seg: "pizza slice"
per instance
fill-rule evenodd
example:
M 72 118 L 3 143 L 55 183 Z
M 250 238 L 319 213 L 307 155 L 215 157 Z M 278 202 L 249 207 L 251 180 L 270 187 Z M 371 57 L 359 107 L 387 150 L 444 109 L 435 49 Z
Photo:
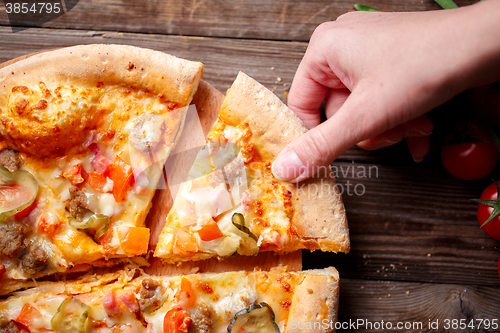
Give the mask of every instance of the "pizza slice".
M 72 47 L 38 54 L 0 69 L 0 295 L 23 286 L 24 281 L 67 270 L 83 270 L 92 265 L 112 265 L 123 258 L 134 257 L 146 253 L 148 248 L 149 231 L 144 224 L 165 161 L 180 135 L 188 106 L 198 86 L 202 73 L 202 64 L 181 59 L 160 52 L 128 46 L 110 45 L 90 45 Z
M 181 185 L 155 250 L 155 255 L 170 263 L 215 257 L 222 258 L 236 254 L 255 255 L 260 251 L 272 251 L 283 253 L 301 249 L 348 252 L 350 243 L 344 206 L 330 167 L 322 170 L 313 178 L 296 185 L 276 180 L 272 174 L 270 166 L 281 150 L 291 141 L 306 132 L 304 125 L 273 93 L 244 73 L 240 73 L 225 97 L 218 119 L 209 134 L 207 147 L 201 150 L 194 165 L 189 173 L 190 179 Z
M 70 283 L 42 283 L 39 287 L 18 293 L 0 303 L 0 331 L 25 332 L 138 332 L 200 332 L 204 333 L 217 332 L 239 333 L 248 332 L 276 333 L 283 332 L 334 332 L 337 318 L 339 291 L 339 273 L 333 268 L 297 272 L 287 272 L 281 268 L 267 272 L 256 271 L 252 272 L 241 271 L 215 274 L 211 273 L 169 277 L 143 276 L 132 278 L 131 273 L 114 276 L 93 277 Z

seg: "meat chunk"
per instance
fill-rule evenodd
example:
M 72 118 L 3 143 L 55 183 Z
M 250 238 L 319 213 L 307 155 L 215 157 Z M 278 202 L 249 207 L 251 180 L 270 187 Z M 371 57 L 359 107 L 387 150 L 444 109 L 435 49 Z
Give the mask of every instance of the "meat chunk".
M 30 332 L 26 329 L 19 326 L 13 321 L 9 321 L 7 324 L 3 325 L 0 326 L 0 333 L 28 333 Z
M 141 310 L 146 311 L 152 312 L 159 308 L 162 304 L 161 293 L 162 295 L 161 285 L 159 282 L 153 279 L 144 279 L 141 284 L 139 293 L 140 297 L 139 299 L 139 303 Z
M 158 114 L 142 114 L 137 120 L 130 132 L 129 139 L 133 147 L 139 151 L 144 152 L 148 152 L 154 149 L 158 144 L 160 142 L 165 129 L 164 121 L 162 116 Z
M 20 161 L 19 154 L 19 153 L 13 150 L 9 149 L 5 149 L 1 151 L 0 152 L 0 165 L 4 166 L 6 168 L 11 172 L 15 172 L 15 171 L 19 170 Z
M 50 257 L 46 250 L 37 242 L 33 240 L 25 239 L 23 243 L 26 248 L 26 253 L 21 257 L 22 265 L 24 271 L 27 275 L 32 276 L 41 271 L 47 266 Z
M 189 329 L 188 333 L 210 333 L 212 325 L 212 313 L 211 308 L 204 303 L 202 303 L 188 313 L 192 321 L 192 323 Z
M 22 248 L 23 242 L 23 227 L 16 225 L 8 225 L 0 227 L 0 254 L 7 255 L 5 256 L 11 257 L 20 252 Z
M 71 216 L 75 217 L 79 221 L 83 220 L 86 214 L 90 212 L 88 208 L 87 199 L 85 195 L 77 186 L 72 186 L 69 188 L 70 198 L 66 203 L 66 208 Z

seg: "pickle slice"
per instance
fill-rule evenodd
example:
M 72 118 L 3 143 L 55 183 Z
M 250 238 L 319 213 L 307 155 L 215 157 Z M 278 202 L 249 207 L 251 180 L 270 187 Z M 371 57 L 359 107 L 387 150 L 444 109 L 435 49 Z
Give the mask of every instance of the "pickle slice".
M 90 307 L 73 296 L 69 296 L 63 301 L 59 307 L 55 315 L 52 317 L 51 322 L 52 329 L 57 333 L 87 333 L 87 320 Z
M 98 242 L 99 238 L 106 232 L 109 226 L 110 218 L 109 216 L 102 214 L 94 214 L 85 221 L 78 221 L 72 217 L 68 219 L 69 224 L 77 229 L 84 230 L 93 236 L 95 241 Z
M 0 222 L 4 220 L 7 217 L 20 212 L 31 205 L 36 198 L 38 191 L 38 183 L 34 176 L 29 172 L 25 170 L 19 170 L 12 173 L 1 165 L 0 168 Z
M 259 333 L 279 333 L 280 331 L 278 326 L 275 321 L 275 314 L 269 305 L 264 302 L 260 302 L 262 303 L 250 305 L 247 309 L 242 310 L 235 314 L 235 315 L 227 329 L 227 333 L 242 333 L 246 332 Z
M 248 227 L 245 226 L 245 220 L 243 214 L 239 213 L 234 213 L 232 217 L 232 222 L 235 227 L 244 234 L 240 241 L 240 245 L 237 251 L 239 255 L 257 255 L 260 249 L 258 245 L 257 246 L 258 241 L 258 237 L 250 231 Z

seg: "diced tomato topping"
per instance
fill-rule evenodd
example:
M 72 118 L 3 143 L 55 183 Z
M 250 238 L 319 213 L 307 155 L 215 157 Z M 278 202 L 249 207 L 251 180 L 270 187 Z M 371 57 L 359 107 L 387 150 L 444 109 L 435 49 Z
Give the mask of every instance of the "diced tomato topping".
M 44 326 L 44 322 L 43 317 L 39 310 L 30 304 L 28 303 L 23 306 L 23 307 L 20 313 L 15 321 L 23 325 L 31 331 L 36 331 L 40 329 Z
M 139 312 L 139 308 L 140 309 L 135 296 L 132 292 L 128 291 L 124 291 L 117 296 L 117 299 L 126 306 L 131 313 Z
M 48 219 L 47 215 L 44 213 L 40 218 L 37 225 L 37 232 L 40 233 L 45 233 L 48 237 L 52 238 L 61 224 L 61 222 L 57 223 L 51 223 Z
M 99 153 L 96 153 L 91 163 L 94 171 L 103 174 L 105 173 L 108 167 L 111 163 L 109 159 Z
M 30 213 L 36 206 L 36 202 L 35 200 L 32 204 L 23 210 L 15 214 L 16 217 L 21 218 L 27 217 Z
M 223 237 L 223 234 L 218 226 L 218 225 L 212 218 L 212 222 L 204 225 L 201 228 L 198 232 L 199 235 L 201 240 L 206 241 L 210 241 Z
M 199 247 L 197 242 L 194 236 L 180 228 L 176 228 L 174 231 L 174 235 L 173 254 L 179 254 L 189 252 L 195 252 L 199 251 Z
M 138 227 L 130 227 L 126 228 L 122 228 L 118 229 L 121 247 L 124 252 L 130 255 L 134 255 L 135 256 L 143 254 L 147 252 L 149 243 L 150 232 L 148 228 Z
M 99 238 L 99 242 L 103 247 L 105 251 L 110 251 L 113 249 L 111 245 L 111 242 L 113 238 L 113 232 L 114 228 L 110 226 L 109 226 L 105 233 L 100 237 Z
M 104 296 L 103 301 L 103 306 L 106 312 L 109 317 L 113 317 L 118 315 L 122 312 L 118 304 L 116 297 L 115 290 L 110 290 L 112 291 L 108 293 Z
M 164 332 L 173 333 L 184 333 L 188 332 L 189 327 L 191 324 L 192 320 L 185 309 L 177 307 L 172 309 L 167 312 L 164 318 L 163 329 Z
M 81 164 L 73 164 L 65 169 L 63 172 L 63 176 L 67 179 L 69 180 L 72 185 L 76 185 L 80 184 L 84 182 L 87 175 Z
M 117 202 L 123 201 L 126 197 L 127 191 L 132 183 L 133 177 L 133 168 L 126 162 L 118 156 L 116 156 L 112 163 L 109 166 L 107 172 L 110 179 L 114 181 L 113 188 L 113 196 Z
M 191 282 L 188 278 L 182 277 L 179 291 L 177 292 L 176 297 L 178 299 L 179 305 L 180 305 L 187 308 L 191 307 L 195 304 L 197 297 L 194 289 Z
M 103 174 L 96 171 L 91 171 L 88 176 L 87 182 L 89 186 L 93 188 L 95 190 L 104 193 L 104 188 L 107 182 L 107 179 Z

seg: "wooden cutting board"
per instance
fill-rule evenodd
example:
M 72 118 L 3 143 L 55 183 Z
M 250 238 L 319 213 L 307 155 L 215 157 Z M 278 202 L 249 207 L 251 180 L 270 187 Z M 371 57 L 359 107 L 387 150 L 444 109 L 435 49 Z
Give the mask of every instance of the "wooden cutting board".
M 269 270 L 274 267 L 285 266 L 291 271 L 298 271 L 302 269 L 302 256 L 300 250 L 284 255 L 276 255 L 271 252 L 262 252 L 256 256 L 238 256 L 222 260 L 212 259 L 175 265 L 162 263 L 160 259 L 153 257 L 153 253 L 160 234 L 165 223 L 166 217 L 173 204 L 173 198 L 167 185 L 167 189 L 158 189 L 153 199 L 152 207 L 146 219 L 146 224 L 151 230 L 148 258 L 150 266 L 144 269 L 146 273 L 153 275 L 171 275 L 198 272 L 219 272 L 241 270 L 252 270 L 256 269 Z M 210 129 L 217 119 L 220 108 L 225 96 L 202 79 L 192 102 L 203 132 L 203 139 L 207 135 Z M 195 144 L 200 142 L 200 135 L 196 136 L 190 129 L 187 123 L 175 151 L 170 155 L 175 159 L 175 152 L 193 146 L 193 140 L 197 140 Z M 43 52 L 31 53 L 0 64 L 1 68 Z M 193 112 L 194 108 L 189 110 Z

